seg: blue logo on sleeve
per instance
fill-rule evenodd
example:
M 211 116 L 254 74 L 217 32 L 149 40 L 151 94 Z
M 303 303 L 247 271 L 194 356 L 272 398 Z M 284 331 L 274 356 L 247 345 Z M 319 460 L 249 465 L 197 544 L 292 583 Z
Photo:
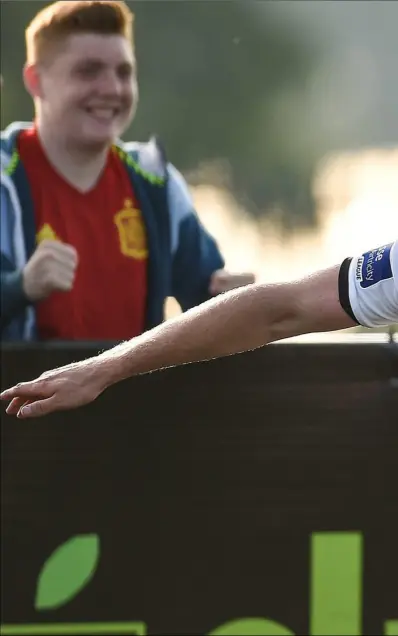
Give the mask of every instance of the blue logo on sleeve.
M 392 243 L 373 250 L 372 250 L 364 254 L 358 261 L 356 273 L 356 277 L 360 282 L 360 286 L 363 288 L 367 288 L 380 282 L 389 279 L 393 277 L 390 255 L 392 246 Z

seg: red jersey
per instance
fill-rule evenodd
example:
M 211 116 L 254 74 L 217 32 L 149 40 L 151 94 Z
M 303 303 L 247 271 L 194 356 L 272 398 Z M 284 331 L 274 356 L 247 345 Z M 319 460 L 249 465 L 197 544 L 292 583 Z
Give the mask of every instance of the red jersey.
M 65 180 L 52 166 L 46 156 L 35 129 L 21 132 L 18 142 L 18 150 L 27 174 L 33 199 L 38 243 L 45 239 L 60 240 L 73 246 L 77 251 L 79 259 L 73 289 L 69 292 L 55 292 L 36 305 L 38 330 L 40 339 L 87 340 L 119 340 L 131 338 L 143 332 L 145 320 L 147 291 L 147 263 L 148 259 L 147 240 L 143 219 L 127 172 L 115 149 L 110 150 L 104 170 L 98 182 L 89 192 L 81 193 Z

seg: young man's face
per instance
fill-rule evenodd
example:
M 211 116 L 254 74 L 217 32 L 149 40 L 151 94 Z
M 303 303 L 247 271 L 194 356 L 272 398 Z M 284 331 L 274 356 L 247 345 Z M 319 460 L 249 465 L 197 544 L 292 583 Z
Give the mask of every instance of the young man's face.
M 129 43 L 124 37 L 117 35 L 78 34 L 70 36 L 60 48 L 51 62 L 38 68 L 40 91 L 41 116 L 44 123 L 49 122 L 53 131 L 58 129 L 65 141 L 88 147 L 103 147 L 110 144 L 123 133 L 133 118 L 138 100 L 138 93 L 134 55 Z

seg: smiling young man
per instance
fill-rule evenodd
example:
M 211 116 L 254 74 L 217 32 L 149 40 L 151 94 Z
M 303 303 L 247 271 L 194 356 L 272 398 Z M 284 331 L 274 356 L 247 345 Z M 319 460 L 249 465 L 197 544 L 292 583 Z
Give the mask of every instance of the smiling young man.
M 33 124 L 14 123 L 1 136 L 1 336 L 3 340 L 121 340 L 138 335 L 163 322 L 165 298 L 175 296 L 184 311 L 199 304 L 211 296 L 254 281 L 251 274 L 231 275 L 223 269 L 224 262 L 213 239 L 202 227 L 194 210 L 187 186 L 179 172 L 165 160 L 163 152 L 154 138 L 148 143 L 123 143 L 119 139 L 134 117 L 138 101 L 138 92 L 133 36 L 133 16 L 124 2 L 55 2 L 38 14 L 26 30 L 27 61 L 24 70 L 24 83 L 35 104 L 35 120 Z

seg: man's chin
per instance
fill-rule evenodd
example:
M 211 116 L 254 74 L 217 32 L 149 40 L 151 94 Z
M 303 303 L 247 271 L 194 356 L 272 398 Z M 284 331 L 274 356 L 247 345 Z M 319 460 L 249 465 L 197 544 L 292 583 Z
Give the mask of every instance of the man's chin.
M 128 124 L 125 125 L 124 122 L 114 122 L 108 126 L 81 126 L 80 130 L 75 137 L 74 144 L 91 151 L 100 151 L 114 144 L 119 139 L 120 139 L 126 129 Z
M 101 151 L 115 143 L 116 139 L 118 138 L 118 134 L 113 131 L 99 134 L 82 134 L 76 142 L 83 148 L 94 150 Z
M 117 139 L 121 137 L 127 126 L 110 126 L 109 128 L 100 130 L 91 130 L 83 133 L 81 138 L 88 144 L 112 145 Z

